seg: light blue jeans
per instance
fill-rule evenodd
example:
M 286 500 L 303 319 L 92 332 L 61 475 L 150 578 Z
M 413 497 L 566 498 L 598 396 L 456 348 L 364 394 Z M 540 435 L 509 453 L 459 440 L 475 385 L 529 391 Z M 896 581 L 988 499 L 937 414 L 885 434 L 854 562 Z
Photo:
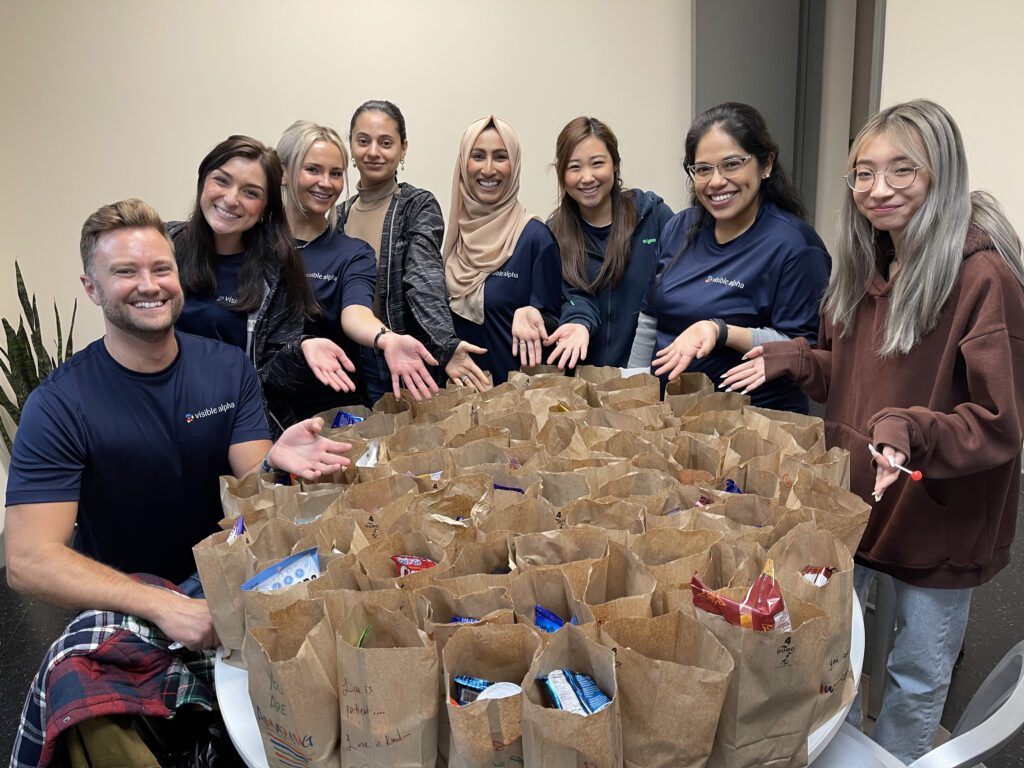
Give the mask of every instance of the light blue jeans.
M 962 646 L 973 589 L 937 589 L 918 587 L 893 579 L 896 598 L 896 628 L 894 646 L 887 660 L 889 678 L 872 738 L 904 763 L 909 763 L 929 751 L 940 722 L 954 665 Z M 878 574 L 871 569 L 856 564 L 854 584 L 861 604 L 865 606 L 870 585 Z M 862 719 L 861 698 L 859 693 L 846 720 L 859 729 Z

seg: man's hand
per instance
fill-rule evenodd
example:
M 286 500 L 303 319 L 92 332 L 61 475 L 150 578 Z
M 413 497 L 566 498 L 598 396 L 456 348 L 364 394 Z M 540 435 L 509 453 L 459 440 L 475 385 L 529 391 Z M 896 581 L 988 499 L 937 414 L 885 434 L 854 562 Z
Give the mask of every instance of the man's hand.
M 542 341 L 546 341 L 548 337 L 542 316 L 539 310 L 531 306 L 517 308 L 514 314 L 511 328 L 512 342 L 512 354 L 519 357 L 522 366 L 532 366 L 539 365 L 543 362 L 542 351 Z
M 352 373 L 356 370 L 355 366 L 340 347 L 330 340 L 325 338 L 313 338 L 302 341 L 300 346 L 308 366 L 320 382 L 336 391 L 355 392 L 355 385 L 346 372 Z
M 445 372 L 450 380 L 457 382 L 459 386 L 470 386 L 478 392 L 483 392 L 491 388 L 491 383 L 487 376 L 479 367 L 470 355 L 486 354 L 487 350 L 461 340 L 445 368 Z
M 439 391 L 436 383 L 428 371 L 425 365 L 437 365 L 437 360 L 432 357 L 424 345 L 412 336 L 390 332 L 381 336 L 378 342 L 378 347 L 383 353 L 392 375 L 393 394 L 398 400 L 401 396 L 400 388 L 403 383 L 416 401 L 428 400 Z
M 154 606 L 151 618 L 171 641 L 180 643 L 188 649 L 193 651 L 217 648 L 220 644 L 206 600 L 190 598 L 175 592 L 155 587 L 150 587 L 154 592 Z
M 655 375 L 660 376 L 667 373 L 667 379 L 671 381 L 681 375 L 695 358 L 703 358 L 714 349 L 718 336 L 718 326 L 707 319 L 691 325 L 666 347 L 658 351 L 652 362 Z
M 556 364 L 561 370 L 567 366 L 574 369 L 577 363 L 586 360 L 590 336 L 587 327 L 578 323 L 567 323 L 558 327 L 546 340 L 545 346 L 555 345 L 554 349 L 548 357 L 547 364 Z
M 352 464 L 349 459 L 340 455 L 352 449 L 351 444 L 330 440 L 319 435 L 324 425 L 323 419 L 316 417 L 303 421 L 288 428 L 271 448 L 266 458 L 275 469 L 293 474 L 308 480 L 318 479 L 321 475 L 332 473 L 343 467 Z

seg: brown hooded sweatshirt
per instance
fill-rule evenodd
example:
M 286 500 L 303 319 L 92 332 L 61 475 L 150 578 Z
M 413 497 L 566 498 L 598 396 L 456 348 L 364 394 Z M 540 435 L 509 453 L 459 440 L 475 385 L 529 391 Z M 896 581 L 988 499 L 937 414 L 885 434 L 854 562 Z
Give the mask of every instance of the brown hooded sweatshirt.
M 1024 409 L 1024 290 L 985 233 L 973 227 L 968 233 L 959 277 L 936 325 L 908 354 L 881 359 L 878 354 L 893 285 L 877 269 L 855 314 L 851 332 L 841 338 L 823 312 L 818 348 L 812 350 L 805 339 L 764 345 L 767 377 L 790 375 L 813 399 L 826 402 L 825 426 L 827 444 L 845 448 L 851 453 L 851 489 L 874 506 L 855 560 L 915 586 L 964 589 L 985 583 L 1007 564 L 1015 531 L 1019 500 Z M 908 456 L 908 467 L 922 471 L 925 479 L 916 483 L 903 473 L 878 502 L 871 500 L 875 474 L 867 443 L 891 446 Z

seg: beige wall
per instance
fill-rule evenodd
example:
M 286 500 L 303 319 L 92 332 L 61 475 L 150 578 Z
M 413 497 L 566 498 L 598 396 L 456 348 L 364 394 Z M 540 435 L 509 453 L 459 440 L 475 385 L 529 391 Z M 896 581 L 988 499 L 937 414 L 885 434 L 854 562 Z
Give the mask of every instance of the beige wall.
M 546 217 L 556 196 L 551 168 L 556 132 L 571 118 L 584 112 L 601 117 L 619 133 L 626 183 L 656 190 L 676 209 L 683 203 L 682 138 L 690 120 L 690 2 L 648 0 L 634 7 L 617 0 L 521 0 L 505 2 L 393 0 L 385 4 L 303 0 L 286 5 L 276 0 L 159 3 L 106 0 L 100 2 L 8 0 L 0 11 L 0 86 L 4 115 L 0 128 L 5 154 L 5 182 L 0 190 L 0 316 L 16 313 L 12 263 L 18 258 L 30 287 L 47 307 L 55 295 L 62 308 L 81 296 L 76 242 L 82 220 L 100 204 L 135 195 L 154 203 L 167 219 L 186 216 L 194 195 L 195 169 L 206 150 L 231 133 L 248 133 L 273 144 L 287 124 L 302 116 L 345 130 L 354 107 L 368 98 L 389 98 L 403 107 L 411 142 L 403 178 L 433 191 L 447 212 L 456 147 L 464 127 L 491 111 L 516 127 L 524 148 L 522 199 L 532 211 Z M 82 305 L 74 340 L 79 347 L 102 334 L 99 312 Z
M 328 124 L 345 133 L 353 109 L 365 99 L 386 98 L 398 103 L 407 118 L 410 146 L 403 178 L 433 191 L 447 213 L 457 141 L 469 122 L 492 112 L 516 127 L 525 150 L 521 198 L 531 211 L 546 217 L 556 195 L 552 163 L 556 133 L 570 119 L 584 112 L 604 119 L 619 135 L 625 183 L 658 191 L 675 210 L 683 206 L 682 138 L 690 121 L 690 1 L 646 0 L 633 6 L 618 0 L 506 0 L 502 2 L 395 0 L 382 4 L 329 0 L 231 0 L 221 3 L 187 0 L 169 3 L 104 0 L 100 2 L 5 0 L 0 5 L 0 146 L 4 146 L 4 182 L 0 187 L 0 317 L 18 316 L 12 264 L 17 259 L 44 312 L 44 329 L 52 336 L 52 303 L 55 298 L 63 312 L 78 298 L 77 349 L 103 334 L 100 313 L 84 299 L 79 283 L 78 236 L 83 219 L 101 204 L 135 195 L 153 203 L 168 220 L 186 216 L 193 201 L 198 160 L 230 133 L 248 133 L 272 144 L 292 121 L 300 117 Z M 0 536 L 6 474 L 0 461 Z
M 971 170 L 971 187 L 990 191 L 1001 201 L 1018 233 L 1024 233 L 1024 166 L 1018 138 L 1024 119 L 1024 102 L 1021 98 L 1021 77 L 1024 73 L 1024 51 L 1019 34 L 1024 25 L 1024 4 L 1015 0 L 973 0 L 969 3 L 953 0 L 887 0 L 881 107 L 917 97 L 929 97 L 948 109 L 960 127 L 964 137 Z

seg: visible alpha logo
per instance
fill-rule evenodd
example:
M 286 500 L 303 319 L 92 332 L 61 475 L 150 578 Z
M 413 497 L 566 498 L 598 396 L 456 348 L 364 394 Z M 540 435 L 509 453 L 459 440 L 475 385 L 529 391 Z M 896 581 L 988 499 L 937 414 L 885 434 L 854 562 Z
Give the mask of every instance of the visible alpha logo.
M 724 285 L 724 286 L 742 289 L 745 288 L 745 284 L 740 281 L 731 279 L 724 277 L 708 275 L 705 280 L 706 283 L 712 283 Z
M 237 297 L 221 295 L 217 297 L 217 302 L 222 304 L 235 305 L 238 301 Z
M 646 238 L 641 241 L 643 244 L 648 245 L 653 244 L 657 242 L 657 238 Z
M 338 276 L 335 274 L 324 274 L 317 272 L 313 272 L 311 273 L 307 273 L 307 278 L 314 280 L 320 280 L 330 282 L 335 282 L 338 280 Z
M 237 405 L 233 402 L 226 402 L 216 406 L 211 406 L 194 413 L 188 411 L 185 415 L 185 423 L 190 424 L 197 420 L 205 418 L 209 416 L 225 412 L 234 409 Z
M 516 272 L 508 270 L 503 270 L 491 273 L 496 276 L 508 278 L 513 279 L 518 279 L 520 275 Z

